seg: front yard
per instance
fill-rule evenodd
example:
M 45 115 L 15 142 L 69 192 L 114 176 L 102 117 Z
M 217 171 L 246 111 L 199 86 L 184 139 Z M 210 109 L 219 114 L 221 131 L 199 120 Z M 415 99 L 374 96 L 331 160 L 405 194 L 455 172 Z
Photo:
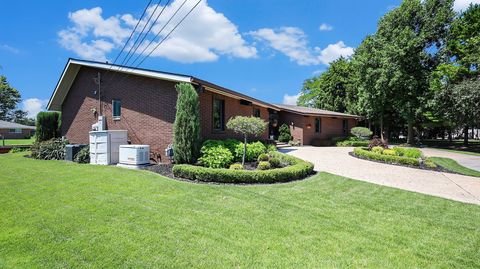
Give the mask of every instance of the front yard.
M 34 267 L 57 268 L 73 267 L 186 268 L 190 267 L 211 268 L 278 268 L 371 267 L 384 268 L 441 267 L 478 268 L 480 264 L 480 207 L 352 180 L 326 173 L 320 173 L 306 180 L 274 185 L 222 185 L 197 184 L 172 180 L 150 172 L 68 163 L 60 161 L 42 161 L 24 158 L 22 153 L 0 155 L 1 174 L 0 181 L 0 268 L 29 268 Z
M 35 142 L 35 138 L 33 136 L 32 138 L 24 139 L 5 139 L 4 142 L 5 146 L 20 145 L 30 145 L 34 143 Z M 4 145 L 3 144 L 3 140 L 0 140 L 0 146 Z

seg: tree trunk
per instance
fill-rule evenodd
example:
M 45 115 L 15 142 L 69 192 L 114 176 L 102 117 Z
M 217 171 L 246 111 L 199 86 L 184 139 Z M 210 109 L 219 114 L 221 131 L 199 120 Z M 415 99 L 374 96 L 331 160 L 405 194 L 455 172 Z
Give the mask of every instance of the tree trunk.
M 448 139 L 451 144 L 453 141 L 452 131 L 450 129 L 448 132 Z
M 247 148 L 247 137 L 245 134 L 244 139 L 244 146 L 242 160 L 242 166 L 246 165 L 245 164 L 245 160 Z
M 467 126 L 465 126 L 464 131 L 464 145 L 467 146 L 468 146 L 468 136 L 469 132 L 468 134 L 469 127 Z
M 412 145 L 414 144 L 414 136 L 413 123 L 412 121 L 408 121 L 407 138 L 407 144 Z
M 383 118 L 383 114 L 380 119 L 380 136 L 381 140 L 384 140 L 384 129 Z

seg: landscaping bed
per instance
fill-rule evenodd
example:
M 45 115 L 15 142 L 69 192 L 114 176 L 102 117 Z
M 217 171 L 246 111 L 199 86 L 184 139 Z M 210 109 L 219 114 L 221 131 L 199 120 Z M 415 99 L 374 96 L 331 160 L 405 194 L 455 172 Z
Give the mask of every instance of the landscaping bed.
M 385 148 L 378 146 L 374 146 L 376 147 L 366 148 L 358 147 L 354 149 L 354 151 L 350 153 L 350 155 L 358 158 L 373 161 L 390 164 L 405 166 L 410 167 L 437 171 L 448 172 L 448 170 L 438 166 L 431 160 L 423 155 L 420 150 L 412 148 L 394 147 L 393 149 Z

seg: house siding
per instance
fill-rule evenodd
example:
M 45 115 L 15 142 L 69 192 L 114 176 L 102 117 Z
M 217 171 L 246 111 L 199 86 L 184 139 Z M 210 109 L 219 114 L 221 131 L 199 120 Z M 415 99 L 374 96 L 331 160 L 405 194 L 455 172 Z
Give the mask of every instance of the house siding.
M 10 133 L 10 129 L 0 129 L 0 136 L 6 139 L 22 139 L 29 138 L 33 135 L 34 131 L 35 130 L 27 129 L 22 129 L 22 132 L 20 133 Z
M 167 160 L 163 150 L 169 145 L 173 143 L 173 124 L 175 119 L 177 94 L 175 87 L 175 82 L 166 81 L 138 76 L 129 76 L 118 73 L 112 79 L 113 73 L 103 71 L 101 88 L 102 94 L 102 104 L 103 114 L 106 118 L 107 129 L 114 130 L 127 130 L 129 140 L 134 144 L 145 144 L 150 145 L 152 151 L 161 154 L 163 162 Z M 62 135 L 68 138 L 71 143 L 88 143 L 88 135 L 92 125 L 97 122 L 97 117 L 92 110 L 100 111 L 97 96 L 93 92 L 98 88 L 93 79 L 97 75 L 98 69 L 87 67 L 82 67 L 62 105 Z M 216 139 L 237 138 L 241 140 L 241 136 L 230 131 L 218 132 L 213 131 L 212 125 L 213 97 L 225 99 L 225 123 L 232 117 L 238 115 L 249 116 L 253 115 L 253 106 L 241 105 L 239 100 L 205 90 L 199 94 L 200 105 L 201 131 L 202 139 Z M 121 100 L 121 120 L 114 120 L 112 113 L 112 99 Z M 261 111 L 261 118 L 268 122 L 268 110 L 263 107 L 258 107 Z M 266 139 L 268 136 L 267 131 L 255 139 Z

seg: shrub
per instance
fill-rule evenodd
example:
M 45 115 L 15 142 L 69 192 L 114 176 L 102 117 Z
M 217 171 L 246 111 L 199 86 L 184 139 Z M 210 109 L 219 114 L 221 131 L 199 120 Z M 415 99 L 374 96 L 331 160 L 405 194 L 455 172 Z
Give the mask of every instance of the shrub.
M 90 155 L 89 146 L 84 146 L 75 156 L 74 161 L 78 163 L 89 163 L 90 161 Z
M 241 144 L 241 142 L 235 139 L 226 139 L 228 140 L 224 140 L 223 142 L 225 146 L 225 147 L 229 149 L 233 155 L 235 155 L 235 151 L 239 144 Z
M 28 147 L 13 147 L 9 152 L 9 153 L 13 153 L 24 152 L 30 150 L 30 148 Z
M 360 139 L 356 137 L 351 137 L 347 138 L 343 138 L 342 140 L 337 140 L 336 142 L 336 146 L 339 147 L 345 147 L 349 146 L 358 147 L 366 147 L 368 146 L 370 142 L 367 140 Z
M 50 140 L 54 138 L 59 138 L 61 135 L 61 114 L 57 112 L 40 112 L 37 114 L 36 125 L 36 129 L 35 133 L 37 142 L 41 142 Z
M 313 164 L 291 156 L 278 152 L 272 152 L 271 154 L 273 158 L 278 158 L 281 162 L 288 163 L 289 166 L 277 169 L 263 170 L 241 170 L 219 169 L 210 168 L 184 164 L 175 165 L 173 168 L 173 174 L 177 177 L 208 182 L 239 183 L 266 183 L 285 182 L 304 178 L 313 173 Z
M 396 156 L 396 154 L 395 150 L 391 149 L 386 149 L 384 150 L 383 150 L 382 154 L 386 155 L 395 156 Z
M 378 154 L 382 154 L 384 150 L 384 148 L 380 146 L 376 146 L 372 148 L 371 151 Z
M 387 140 L 383 140 L 377 137 L 374 137 L 370 142 L 368 146 L 370 150 L 371 148 L 378 146 L 384 148 L 388 148 L 388 142 Z
M 268 161 L 269 160 L 269 156 L 267 154 L 263 153 L 259 155 L 257 161 L 258 159 L 258 162 L 264 161 Z
M 198 156 L 200 145 L 200 111 L 198 94 L 190 83 L 180 83 L 175 86 L 178 93 L 176 105 L 176 112 L 175 121 L 173 127 L 174 131 L 173 148 L 174 156 L 173 156 L 175 163 L 194 163 Z
M 420 158 L 423 156 L 422 152 L 418 149 L 413 148 L 395 147 L 393 149 L 396 153 L 396 155 L 401 156 L 403 156 L 413 158 Z
M 244 168 L 244 166 L 240 163 L 233 163 L 235 164 L 231 164 L 229 168 L 229 169 L 234 170 L 243 170 Z
M 290 141 L 291 139 L 292 141 L 292 137 L 289 126 L 286 124 L 282 124 L 279 129 L 279 135 L 278 140 L 281 142 L 285 142 L 285 143 Z
M 234 161 L 234 157 L 230 151 L 226 147 L 222 145 L 216 146 L 203 146 L 201 150 L 202 156 L 198 159 L 202 165 L 207 167 L 214 168 L 223 168 L 227 167 Z
M 298 140 L 291 140 L 287 143 L 291 146 L 300 146 L 301 144 L 302 143 Z
M 437 168 L 437 166 L 430 158 L 426 158 L 423 163 L 425 167 L 430 168 Z
M 227 123 L 227 128 L 234 131 L 236 133 L 242 134 L 244 139 L 244 145 L 242 155 L 242 163 L 244 165 L 247 152 L 247 144 L 248 136 L 258 136 L 265 132 L 267 124 L 265 121 L 260 118 L 252 116 L 248 117 L 242 116 L 237 116 L 230 119 Z
M 366 139 L 370 138 L 373 133 L 370 129 L 363 127 L 355 127 L 351 129 L 350 133 L 358 138 L 362 138 Z
M 389 163 L 406 164 L 404 165 L 420 166 L 420 161 L 419 159 L 404 157 L 399 156 L 395 155 L 389 155 L 381 154 L 361 148 L 360 149 L 359 147 L 354 149 L 354 154 L 359 157 L 374 160 L 381 161 Z
M 51 160 L 65 160 L 65 148 L 68 143 L 68 140 L 64 140 L 60 138 L 55 138 L 50 140 L 41 142 L 35 142 L 31 147 L 31 156 L 36 159 Z
M 263 153 L 266 153 L 267 148 L 266 147 L 262 142 L 258 141 L 256 142 L 248 143 L 247 145 L 247 149 L 245 159 L 245 161 L 250 162 L 256 161 L 259 155 Z M 244 148 L 244 144 L 243 143 L 239 143 L 236 148 L 234 156 L 236 161 L 242 160 Z
M 262 161 L 258 163 L 257 169 L 262 170 L 269 170 L 271 167 L 270 163 L 267 161 Z
M 281 167 L 281 163 L 280 159 L 273 157 L 269 159 L 268 162 L 269 162 L 271 167 L 273 168 L 277 168 Z
M 265 147 L 267 148 L 267 152 L 275 152 L 277 151 L 277 147 L 276 146 L 272 144 L 269 144 Z

